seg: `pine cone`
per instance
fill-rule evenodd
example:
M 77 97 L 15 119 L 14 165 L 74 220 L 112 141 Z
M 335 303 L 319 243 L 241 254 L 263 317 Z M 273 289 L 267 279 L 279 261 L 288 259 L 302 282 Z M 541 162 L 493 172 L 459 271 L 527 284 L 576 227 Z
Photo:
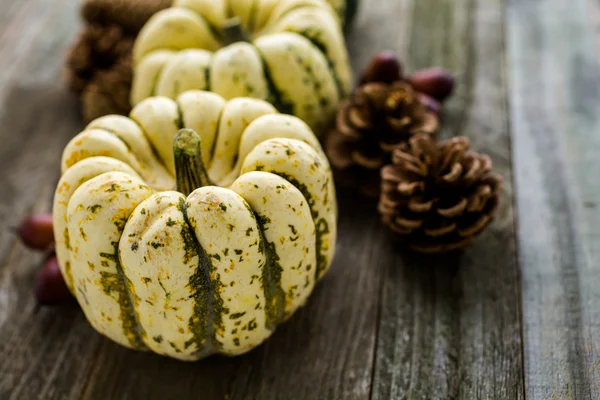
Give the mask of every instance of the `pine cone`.
M 382 183 L 379 208 L 384 223 L 415 251 L 430 253 L 446 252 L 467 246 L 475 236 L 482 232 L 494 218 L 499 207 L 499 198 L 502 182 L 502 177 L 491 172 L 492 162 L 488 156 L 469 151 L 469 140 L 461 137 L 438 143 L 429 136 L 422 134 L 414 137 L 394 150 L 391 164 L 384 167 L 381 171 Z
M 93 79 L 90 81 L 81 94 L 82 112 L 85 121 L 91 121 L 102 116 L 111 114 L 128 115 L 131 110 L 130 99 L 130 93 L 132 81 L 132 65 L 131 56 L 129 55 L 117 61 L 110 69 L 97 71 Z
M 345 185 L 358 187 L 366 195 L 375 196 L 379 193 L 380 179 L 380 168 L 391 162 L 391 153 L 394 148 L 421 132 L 434 137 L 439 125 L 438 116 L 429 110 L 421 101 L 418 93 L 414 91 L 411 85 L 404 81 L 397 81 L 390 84 L 379 82 L 367 83 L 355 90 L 351 97 L 340 105 L 335 128 L 329 133 L 325 146 L 336 175 L 336 181 Z
M 130 34 L 137 34 L 149 18 L 157 12 L 171 6 L 173 0 L 86 0 L 82 7 L 82 14 L 85 20 L 90 23 L 97 23 L 105 25 L 110 25 L 114 24 L 119 26 Z
M 134 39 L 132 36 L 125 35 L 122 29 L 117 25 L 104 26 L 97 24 L 93 24 L 88 26 L 82 31 L 68 55 L 66 65 L 66 79 L 68 84 L 73 91 L 80 94 L 93 79 L 99 70 L 108 70 L 123 59 L 130 56 L 132 50 Z
M 86 27 L 67 56 L 65 72 L 65 80 L 72 91 L 80 95 L 82 104 L 84 119 L 88 121 L 107 114 L 127 114 L 131 108 L 129 104 L 129 93 L 132 81 L 132 67 L 130 59 L 134 41 L 134 37 L 124 33 L 123 29 L 117 25 L 104 26 L 97 24 L 93 24 Z
M 65 71 L 65 78 L 70 89 L 81 97 L 83 117 L 87 121 L 109 114 L 118 114 L 127 115 L 131 109 L 129 99 L 132 80 L 132 70 L 131 55 L 135 37 L 147 20 L 155 13 L 171 5 L 173 0 L 85 0 L 82 9 L 82 14 L 88 23 L 78 37 L 67 56 Z

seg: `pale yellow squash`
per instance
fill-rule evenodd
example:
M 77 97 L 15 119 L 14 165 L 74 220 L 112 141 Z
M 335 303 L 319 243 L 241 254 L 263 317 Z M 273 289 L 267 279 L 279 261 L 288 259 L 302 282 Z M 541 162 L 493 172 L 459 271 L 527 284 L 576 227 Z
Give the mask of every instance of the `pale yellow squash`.
M 62 176 L 56 191 L 53 214 L 57 254 L 63 275 L 94 329 L 122 345 L 185 360 L 196 360 L 214 353 L 237 355 L 251 350 L 270 336 L 275 328 L 305 303 L 314 286 L 330 267 L 335 250 L 337 214 L 335 192 L 329 165 L 314 134 L 306 124 L 296 117 L 279 114 L 268 102 L 244 98 L 228 101 L 213 93 L 190 90 L 173 100 L 161 96 L 141 101 L 128 118 L 110 115 L 94 121 L 65 147 L 62 160 Z
M 334 0 L 336 10 L 325 0 L 175 0 L 173 7 L 162 11 L 153 16 L 139 34 L 134 47 L 134 80 L 130 99 L 134 106 L 150 96 L 165 96 L 173 99 L 183 92 L 194 89 L 210 90 L 228 99 L 247 97 L 262 99 L 272 103 L 281 112 L 297 116 L 303 120 L 319 135 L 333 119 L 337 105 L 349 92 L 353 81 L 338 13 L 345 13 L 346 1 Z

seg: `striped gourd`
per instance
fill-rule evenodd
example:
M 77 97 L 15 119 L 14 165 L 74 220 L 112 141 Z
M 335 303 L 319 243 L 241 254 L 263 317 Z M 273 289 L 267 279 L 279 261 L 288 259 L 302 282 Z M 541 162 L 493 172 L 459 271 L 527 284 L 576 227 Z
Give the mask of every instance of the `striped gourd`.
M 302 119 L 319 135 L 334 118 L 337 105 L 351 90 L 352 76 L 339 17 L 329 2 L 318 0 L 176 0 L 173 6 L 154 15 L 140 32 L 134 47 L 134 79 L 130 99 L 134 106 L 150 96 L 165 96 L 173 99 L 186 90 L 209 90 L 229 99 L 244 97 L 263 99 L 274 105 L 281 112 L 294 115 Z M 339 12 L 346 12 L 346 1 L 332 0 Z
M 94 329 L 122 345 L 186 360 L 196 360 L 214 353 L 237 355 L 250 350 L 269 337 L 275 328 L 305 303 L 314 286 L 330 267 L 335 248 L 337 213 L 335 191 L 328 161 L 311 129 L 297 117 L 278 114 L 272 105 L 262 100 L 243 98 L 227 101 L 212 92 L 190 91 L 173 100 L 163 97 L 149 98 L 136 106 L 129 117 L 109 116 L 97 119 L 67 145 L 62 156 L 62 176 L 56 191 L 53 209 L 57 256 L 65 279 Z

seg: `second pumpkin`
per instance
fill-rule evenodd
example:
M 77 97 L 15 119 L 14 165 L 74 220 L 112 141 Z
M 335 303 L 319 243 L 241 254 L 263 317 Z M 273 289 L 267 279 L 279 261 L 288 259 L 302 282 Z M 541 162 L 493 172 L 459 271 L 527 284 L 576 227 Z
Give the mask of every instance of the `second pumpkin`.
M 267 100 L 276 106 L 279 111 L 297 116 L 305 121 L 319 134 L 334 117 L 337 104 L 350 91 L 352 79 L 340 21 L 337 14 L 327 2 L 320 0 L 176 0 L 173 7 L 157 13 L 140 32 L 134 48 L 134 78 L 131 99 L 133 105 L 153 95 L 175 98 L 184 91 L 195 89 L 210 90 L 228 99 L 239 97 L 250 97 Z

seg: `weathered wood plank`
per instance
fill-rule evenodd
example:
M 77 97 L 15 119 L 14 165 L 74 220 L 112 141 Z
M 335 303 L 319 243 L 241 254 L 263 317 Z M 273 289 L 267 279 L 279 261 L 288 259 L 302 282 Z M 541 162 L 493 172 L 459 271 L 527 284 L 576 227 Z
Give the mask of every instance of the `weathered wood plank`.
M 504 74 L 504 0 L 373 0 L 366 2 L 350 39 L 355 67 L 362 68 L 377 49 L 392 48 L 407 56 L 410 68 L 441 64 L 462 76 L 457 96 L 449 105 L 443 136 L 463 134 L 472 139 L 474 149 L 492 154 L 496 168 L 505 176 L 504 210 L 495 225 L 465 254 L 434 258 L 398 253 L 377 221 L 372 204 L 352 199 L 351 192 L 342 192 L 340 254 L 333 269 L 306 306 L 264 346 L 239 359 L 214 358 L 191 365 L 122 349 L 92 331 L 76 307 L 44 310 L 34 316 L 31 289 L 34 268 L 40 257 L 25 252 L 5 230 L 0 236 L 0 398 L 154 398 L 199 396 L 206 398 L 368 398 L 375 359 L 373 398 L 523 398 L 519 318 L 519 277 L 515 264 L 506 80 Z M 598 107 L 599 103 L 597 54 L 586 14 L 585 1 L 533 0 L 522 2 L 511 0 L 509 18 L 512 138 L 515 148 L 520 254 L 524 284 L 527 392 L 531 398 L 597 398 L 600 388 L 599 263 L 600 187 L 591 171 L 599 171 Z M 66 140 L 80 128 L 73 102 L 58 79 L 63 49 L 74 33 L 77 2 L 42 0 L 2 1 L 0 40 L 0 166 L 4 171 L 0 178 L 0 218 L 11 226 L 33 208 L 47 210 L 57 176 L 60 151 Z M 375 346 L 378 312 L 381 316 Z
M 394 253 L 393 243 L 387 243 L 380 250 L 389 257 L 381 267 L 385 271 L 373 393 L 373 399 L 419 398 L 428 399 L 462 398 L 467 399 L 523 399 L 523 385 L 520 328 L 519 277 L 515 253 L 507 101 L 507 84 L 504 74 L 504 0 L 419 0 L 413 2 L 412 29 L 406 58 L 412 68 L 441 64 L 459 75 L 459 86 L 455 97 L 448 105 L 441 137 L 463 135 L 471 138 L 473 150 L 490 153 L 496 170 L 504 176 L 503 208 L 496 223 L 464 253 L 436 257 Z
M 600 399 L 600 198 L 600 158 L 600 71 L 595 38 L 589 15 L 588 1 L 534 0 L 526 1 L 510 0 L 508 18 L 510 59 L 512 132 L 518 212 L 518 239 L 523 281 L 523 311 L 527 393 L 531 399 L 559 398 L 572 399 Z
M 77 25 L 77 2 L 60 1 L 59 8 L 54 0 L 29 0 L 21 2 L 0 1 L 3 23 L 0 32 L 0 94 L 0 156 L 2 172 L 0 176 L 0 218 L 6 227 L 15 226 L 22 217 L 34 210 L 48 212 L 58 176 L 61 150 L 70 137 L 81 128 L 74 99 L 67 94 L 62 84 L 60 70 L 65 46 L 74 35 Z M 57 309 L 42 309 L 36 313 L 33 295 L 33 277 L 41 261 L 41 257 L 24 250 L 7 228 L 0 233 L 0 398 L 61 398 L 78 397 L 86 380 L 99 339 L 92 331 L 76 306 Z

